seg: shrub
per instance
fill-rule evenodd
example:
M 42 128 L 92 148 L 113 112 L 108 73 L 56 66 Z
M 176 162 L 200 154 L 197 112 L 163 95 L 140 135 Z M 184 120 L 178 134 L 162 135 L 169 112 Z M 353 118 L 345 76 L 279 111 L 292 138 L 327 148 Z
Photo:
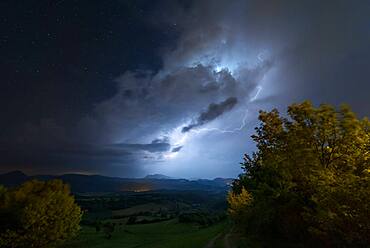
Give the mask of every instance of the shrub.
M 48 182 L 32 181 L 27 182 L 15 189 L 7 191 L 0 196 L 0 247 L 50 247 L 64 240 L 73 236 L 78 232 L 81 215 L 81 209 L 75 204 L 73 196 L 70 195 L 69 187 L 59 180 L 46 181 Z

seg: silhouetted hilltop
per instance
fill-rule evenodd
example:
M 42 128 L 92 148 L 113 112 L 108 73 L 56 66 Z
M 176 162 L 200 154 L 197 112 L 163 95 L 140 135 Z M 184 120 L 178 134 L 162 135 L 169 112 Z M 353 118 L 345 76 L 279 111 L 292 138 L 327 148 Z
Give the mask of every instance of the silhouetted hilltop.
M 165 175 L 159 174 L 152 174 L 145 176 L 145 179 L 174 179 L 170 177 Z
M 28 176 L 19 171 L 12 172 L 0 175 L 0 184 L 1 184 L 7 187 L 11 187 L 16 186 L 28 180 L 34 179 L 43 180 L 60 179 L 69 184 L 73 192 L 122 192 L 129 191 L 140 192 L 158 190 L 191 190 L 214 191 L 226 191 L 229 187 L 230 179 L 217 178 L 213 180 L 201 179 L 197 180 L 177 179 L 173 179 L 167 176 L 157 174 L 153 175 L 149 175 L 144 178 L 126 178 L 110 177 L 98 175 L 68 174 L 58 176 L 50 175 L 46 175 Z
M 8 187 L 16 186 L 28 180 L 29 178 L 27 175 L 20 171 L 13 171 L 8 173 L 2 174 L 0 174 L 0 184 L 1 184 Z

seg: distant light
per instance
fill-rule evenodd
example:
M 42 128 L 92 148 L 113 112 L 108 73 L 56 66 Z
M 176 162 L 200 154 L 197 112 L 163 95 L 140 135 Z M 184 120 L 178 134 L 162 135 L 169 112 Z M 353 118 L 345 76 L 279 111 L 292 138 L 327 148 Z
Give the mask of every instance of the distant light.
M 165 152 L 167 153 L 163 154 L 163 157 L 167 160 L 176 158 L 178 154 L 178 152 Z
M 214 69 L 214 71 L 218 73 L 219 72 L 223 70 L 224 68 L 221 66 L 216 66 Z
M 183 124 L 174 129 L 168 134 L 169 142 L 171 144 L 171 148 L 179 147 L 180 146 L 184 146 L 189 137 L 190 133 L 184 133 L 182 132 L 182 128 L 188 124 Z M 175 152 L 172 151 L 172 148 L 170 151 L 166 152 L 163 154 L 163 158 L 168 160 L 176 158 L 181 151 L 180 150 Z

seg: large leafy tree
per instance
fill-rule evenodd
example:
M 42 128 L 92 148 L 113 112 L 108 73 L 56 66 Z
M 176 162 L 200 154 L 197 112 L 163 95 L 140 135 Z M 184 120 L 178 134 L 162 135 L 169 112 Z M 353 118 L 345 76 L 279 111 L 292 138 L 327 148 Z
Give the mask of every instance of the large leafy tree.
M 81 215 L 81 211 L 78 205 L 74 202 L 74 198 L 70 195 L 69 187 L 60 180 L 55 180 L 43 182 L 34 180 L 25 183 L 16 189 L 10 190 L 0 189 L 0 247 L 35 247 L 39 248 L 46 247 L 51 247 L 64 240 L 74 235 L 78 232 Z
M 306 101 L 300 104 L 294 104 L 288 107 L 287 117 L 282 117 L 276 109 L 269 112 L 260 111 L 259 119 L 261 123 L 252 137 L 257 146 L 257 151 L 250 156 L 246 154 L 242 167 L 244 171 L 234 183 L 229 198 L 231 215 L 237 220 L 241 228 L 259 235 L 269 235 L 286 239 L 298 240 L 330 246 L 365 246 L 370 244 L 370 122 L 366 119 L 359 120 L 347 106 L 342 106 L 338 111 L 328 105 L 321 105 L 317 108 L 313 107 L 311 103 Z M 239 202 L 239 207 L 243 211 L 236 211 L 235 202 Z M 251 195 L 245 194 L 244 190 L 248 191 Z M 234 201 L 237 196 L 240 201 Z M 244 195 L 244 201 L 240 200 Z

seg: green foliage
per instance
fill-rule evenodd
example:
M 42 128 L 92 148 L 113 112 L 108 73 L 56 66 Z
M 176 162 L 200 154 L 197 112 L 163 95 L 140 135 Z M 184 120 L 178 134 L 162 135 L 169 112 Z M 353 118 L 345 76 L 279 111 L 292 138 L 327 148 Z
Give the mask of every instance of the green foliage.
M 230 216 L 236 220 L 236 222 L 242 221 L 245 218 L 239 218 L 243 216 L 248 216 L 250 207 L 253 201 L 253 198 L 250 192 L 248 192 L 243 186 L 241 190 L 241 191 L 237 193 L 232 191 L 228 193 L 227 199 L 229 206 L 228 213 L 229 211 Z
M 39 248 L 44 247 L 50 247 L 74 235 L 78 232 L 81 215 L 81 209 L 75 204 L 73 196 L 70 195 L 69 187 L 59 180 L 55 180 L 44 182 L 34 180 L 27 182 L 15 189 L 7 191 L 0 195 L 0 247 L 35 247 Z
M 103 229 L 105 236 L 105 238 L 110 239 L 111 239 L 113 233 L 115 229 L 115 223 L 108 223 L 110 222 L 106 223 L 103 225 Z
M 3 185 L 0 185 L 0 199 L 4 196 L 7 190 L 6 189 Z
M 206 226 L 210 226 L 220 222 L 224 221 L 226 217 L 226 214 L 222 213 L 213 213 L 201 211 L 193 211 L 189 212 L 184 212 L 179 214 L 178 219 L 180 223 L 194 223 L 199 224 L 199 225 L 204 227 Z
M 230 204 L 230 209 L 235 212 L 231 216 L 238 221 L 240 227 L 252 233 L 259 235 L 268 235 L 289 240 L 295 239 L 308 244 L 319 244 L 330 247 L 367 246 L 370 242 L 370 123 L 368 119 L 359 120 L 347 106 L 342 106 L 339 111 L 328 105 L 322 105 L 316 109 L 307 101 L 300 104 L 294 104 L 288 107 L 288 118 L 282 117 L 276 109 L 269 112 L 260 111 L 259 119 L 262 123 L 256 129 L 256 134 L 252 136 L 257 145 L 257 151 L 251 156 L 245 155 L 243 166 L 244 172 L 233 184 L 233 194 L 242 195 L 245 188 L 251 195 L 251 199 L 246 207 L 246 201 L 240 203 L 241 212 L 235 210 L 235 204 Z
M 100 232 L 101 228 L 101 224 L 102 225 L 100 221 L 97 221 L 94 223 L 95 229 L 97 233 Z

